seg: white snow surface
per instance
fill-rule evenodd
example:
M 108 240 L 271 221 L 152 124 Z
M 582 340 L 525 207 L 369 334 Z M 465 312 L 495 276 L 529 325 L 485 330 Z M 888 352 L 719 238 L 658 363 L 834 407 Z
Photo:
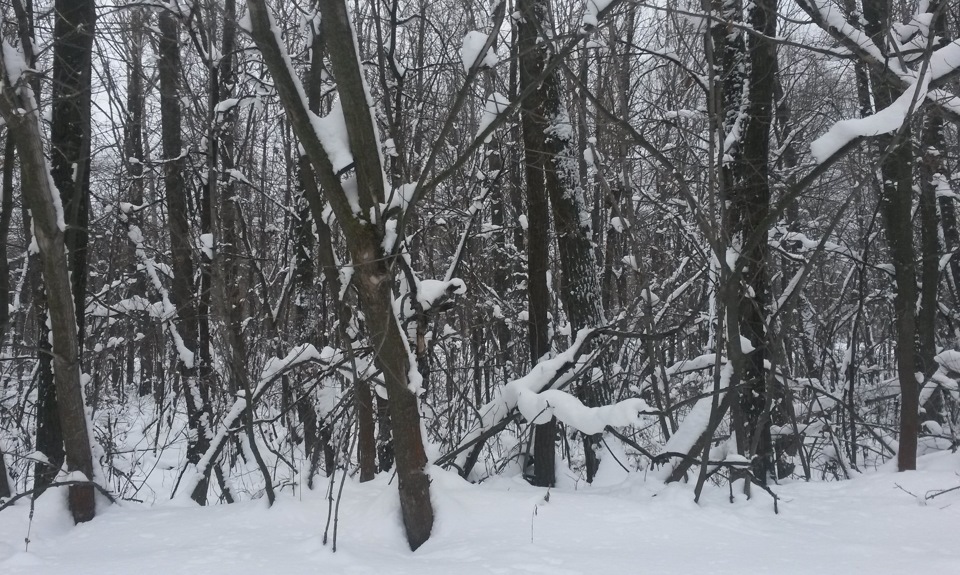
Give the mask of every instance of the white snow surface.
M 430 309 L 436 302 L 445 297 L 455 295 L 462 295 L 466 293 L 466 284 L 460 278 L 454 278 L 448 281 L 442 280 L 423 279 L 419 281 L 418 291 L 417 296 L 418 302 L 424 310 Z
M 886 468 L 846 482 L 790 482 L 773 488 L 781 496 L 780 515 L 774 514 L 770 497 L 761 492 L 748 502 L 735 487 L 733 504 L 726 486 L 706 488 L 699 505 L 694 503 L 690 484 L 663 485 L 623 471 L 610 455 L 624 456 L 618 447 L 604 453 L 595 486 L 576 484 L 562 471 L 559 486 L 550 490 L 532 487 L 517 477 L 500 477 L 475 486 L 449 472 L 431 468 L 431 490 L 437 518 L 430 541 L 412 553 L 403 539 L 395 481 L 386 473 L 363 485 L 347 479 L 340 508 L 337 553 L 321 541 L 327 513 L 325 481 L 314 491 L 283 492 L 271 509 L 261 500 L 202 508 L 175 503 L 103 505 L 95 521 L 74 527 L 65 509 L 62 492 L 45 494 L 37 503 L 28 552 L 23 551 L 30 507 L 26 500 L 0 514 L 0 571 L 7 575 L 127 575 L 131 573 L 199 573 L 217 575 L 328 573 L 412 575 L 485 574 L 684 573 L 810 575 L 936 573 L 960 573 L 960 553 L 955 542 L 956 525 L 960 522 L 960 490 L 920 503 L 923 494 L 960 485 L 960 455 L 943 452 L 921 458 L 918 472 L 898 473 Z
M 498 59 L 492 48 L 487 50 L 487 52 L 481 56 L 480 54 L 484 47 L 489 36 L 487 33 L 476 31 L 470 31 L 464 36 L 461 51 L 461 55 L 464 71 L 469 72 L 473 65 L 479 61 L 478 66 L 482 68 L 492 68 L 498 63 Z
M 322 117 L 312 116 L 313 126 L 331 162 L 334 172 L 338 173 L 354 162 L 351 152 L 345 118 L 344 117 L 339 96 L 334 102 L 328 115 Z
M 508 98 L 504 95 L 498 92 L 493 92 L 487 98 L 483 112 L 477 130 L 477 137 L 479 137 L 500 115 L 506 111 L 510 103 Z M 484 140 L 485 143 L 491 143 L 493 134 L 489 134 Z
M 598 26 L 599 22 L 599 14 L 608 7 L 612 0 L 587 0 L 584 15 L 582 21 L 582 26 L 586 28 L 594 28 Z

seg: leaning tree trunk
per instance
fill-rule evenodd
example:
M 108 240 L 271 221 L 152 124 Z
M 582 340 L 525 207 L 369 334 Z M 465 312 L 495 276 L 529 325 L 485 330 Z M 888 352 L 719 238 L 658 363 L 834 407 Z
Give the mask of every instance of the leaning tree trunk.
M 50 337 L 47 321 L 46 294 L 43 289 L 42 282 L 35 269 L 27 268 L 31 270 L 28 284 L 30 292 L 34 294 L 31 302 L 36 320 L 36 345 L 39 357 L 36 372 L 37 393 L 36 404 L 36 449 L 45 455 L 46 460 L 35 464 L 34 487 L 40 490 L 52 483 L 64 463 L 65 455 L 57 407 L 56 388 L 52 371 Z M 34 69 L 36 62 L 34 51 L 35 40 L 32 4 L 15 0 L 12 5 L 16 18 L 20 44 L 26 66 Z M 39 75 L 32 75 L 26 78 L 38 108 L 40 90 Z M 24 232 L 29 236 L 32 228 L 32 219 L 29 209 L 24 204 L 22 218 Z
M 58 192 L 51 181 L 33 94 L 20 70 L 12 71 L 7 66 L 23 58 L 5 43 L 0 49 L 0 78 L 3 84 L 0 99 L 0 114 L 15 140 L 21 168 L 21 183 L 25 203 L 32 213 L 34 234 L 42 262 L 43 279 L 48 297 L 49 320 L 52 337 L 52 365 L 58 404 L 58 411 L 68 471 L 81 473 L 88 481 L 93 481 L 93 462 L 80 376 L 78 331 L 65 242 L 63 209 Z M 70 486 L 68 497 L 69 507 L 76 522 L 88 521 L 95 516 L 95 501 L 92 483 Z
M 352 26 L 344 0 L 320 0 L 319 5 L 333 73 L 337 81 L 355 173 L 348 176 L 349 185 L 356 186 L 356 200 L 360 210 L 355 212 L 320 137 L 313 127 L 313 116 L 302 96 L 303 88 L 293 70 L 271 23 L 272 18 L 264 0 L 248 0 L 252 35 L 274 80 L 282 104 L 321 185 L 322 192 L 341 226 L 352 261 L 354 276 L 376 365 L 381 370 L 387 391 L 394 436 L 401 511 L 409 546 L 415 550 L 429 538 L 434 518 L 429 492 L 430 481 L 425 469 L 427 461 L 421 435 L 417 396 L 411 388 L 415 367 L 410 365 L 410 351 L 393 310 L 393 272 L 390 255 L 384 246 L 386 220 L 379 207 L 384 201 L 384 173 L 373 118 L 369 107 Z

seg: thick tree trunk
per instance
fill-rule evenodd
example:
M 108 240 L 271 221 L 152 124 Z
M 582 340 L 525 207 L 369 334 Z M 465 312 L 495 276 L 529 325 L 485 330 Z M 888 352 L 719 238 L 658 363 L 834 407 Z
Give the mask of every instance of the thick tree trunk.
M 54 9 L 55 13 L 52 95 L 51 144 L 51 175 L 62 200 L 66 227 L 65 240 L 70 262 L 70 275 L 81 348 L 83 344 L 85 297 L 87 278 L 87 256 L 90 195 L 91 91 L 91 63 L 96 13 L 94 0 L 56 0 Z
M 741 379 L 743 383 L 739 406 L 744 419 L 743 453 L 754 461 L 753 473 L 762 484 L 776 475 L 771 434 L 771 407 L 774 399 L 764 364 L 767 358 L 768 335 L 766 331 L 769 300 L 769 281 L 767 271 L 767 230 L 762 226 L 770 210 L 769 146 L 772 121 L 777 56 L 774 42 L 768 39 L 776 35 L 777 0 L 755 0 L 749 10 L 749 25 L 757 34 L 747 34 L 746 47 L 749 63 L 748 86 L 744 91 L 746 116 L 740 150 L 734 161 L 734 186 L 729 192 L 729 222 L 731 237 L 742 247 L 738 262 L 741 263 L 742 292 L 739 296 L 740 335 L 750 341 L 755 350 L 746 355 Z
M 429 491 L 429 478 L 425 469 L 427 461 L 421 436 L 417 397 L 410 385 L 416 372 L 410 364 L 410 351 L 393 310 L 393 271 L 384 246 L 385 224 L 379 206 L 384 200 L 384 176 L 374 124 L 368 104 L 352 28 L 343 0 L 323 0 L 319 3 L 325 37 L 343 108 L 355 170 L 351 185 L 356 185 L 360 213 L 355 213 L 322 143 L 313 128 L 310 112 L 302 98 L 302 88 L 289 66 L 270 21 L 270 14 L 264 0 L 249 0 L 252 34 L 274 79 L 278 93 L 296 134 L 313 166 L 324 193 L 343 230 L 354 268 L 354 276 L 377 367 L 381 370 L 390 399 L 389 406 L 393 429 L 402 517 L 410 547 L 417 550 L 430 536 L 434 517 Z
M 549 317 L 550 295 L 547 282 L 547 273 L 549 265 L 549 204 L 545 174 L 550 158 L 543 133 L 547 111 L 544 94 L 539 89 L 520 107 L 525 159 L 527 196 L 527 268 L 528 334 L 531 363 L 536 364 L 550 351 L 549 330 Z M 519 56 L 519 88 L 521 92 L 537 81 L 545 63 L 545 51 L 543 47 L 537 48 L 540 27 L 545 20 L 547 5 L 543 0 L 523 0 L 517 3 L 518 11 L 526 16 L 517 22 L 517 41 Z M 540 486 L 552 486 L 555 482 L 555 443 L 557 431 L 556 419 L 535 428 L 533 484 Z
M 894 302 L 897 370 L 901 393 L 900 443 L 898 453 L 898 467 L 900 471 L 916 469 L 917 444 L 919 425 L 919 388 L 916 376 L 916 314 L 915 309 L 917 297 L 915 252 L 913 242 L 913 227 L 911 219 L 913 183 L 911 142 L 908 128 L 896 134 L 876 137 L 877 151 L 883 158 L 880 169 L 883 182 L 881 204 L 887 239 L 890 247 L 896 285 Z M 890 23 L 891 9 L 889 1 L 864 2 L 863 11 L 867 32 L 878 47 L 886 46 L 887 27 Z M 889 83 L 886 77 L 872 72 L 871 77 L 876 108 L 880 110 L 888 107 L 899 95 L 898 89 Z
M 603 322 L 602 301 L 590 213 L 585 200 L 580 171 L 585 168 L 583 156 L 573 139 L 574 128 L 562 100 L 559 75 L 555 72 L 544 79 L 538 94 L 542 99 L 543 116 L 539 118 L 540 128 L 532 135 L 545 137 L 543 145 L 546 155 L 543 159 L 543 172 L 550 203 L 560 262 L 560 295 L 573 339 L 580 329 L 599 327 Z M 592 382 L 588 376 L 576 385 L 575 393 L 587 406 L 598 407 L 608 402 L 613 394 L 603 382 Z M 592 482 L 599 465 L 594 449 L 598 439 L 583 436 L 587 482 Z
M 58 403 L 57 407 L 68 471 L 81 473 L 87 480 L 93 481 L 93 462 L 80 376 L 78 331 L 64 234 L 64 216 L 59 194 L 49 176 L 49 165 L 46 158 L 32 91 L 24 85 L 11 80 L 8 63 L 22 56 L 4 53 L 0 63 L 3 91 L 0 97 L 0 112 L 15 140 L 21 168 L 21 182 L 25 203 L 32 213 L 34 234 L 40 253 L 44 282 L 49 302 L 49 319 L 52 336 L 52 363 Z M 74 520 L 80 522 L 91 520 L 95 513 L 94 489 L 90 484 L 70 486 L 68 500 Z M 0 49 L 5 52 L 13 49 L 7 45 Z

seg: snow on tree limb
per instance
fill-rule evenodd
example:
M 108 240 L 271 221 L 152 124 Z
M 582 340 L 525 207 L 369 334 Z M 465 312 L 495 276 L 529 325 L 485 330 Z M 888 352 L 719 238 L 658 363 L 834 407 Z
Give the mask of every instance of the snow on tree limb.
M 312 165 L 325 193 L 325 197 L 342 225 L 349 227 L 357 219 L 353 216 L 357 211 L 366 212 L 372 205 L 367 193 L 358 198 L 357 209 L 352 206 L 334 169 L 321 134 L 317 129 L 317 116 L 310 111 L 303 86 L 293 67 L 289 57 L 280 41 L 279 33 L 270 10 L 263 0 L 251 0 L 247 3 L 250 10 L 251 34 L 274 79 L 274 84 L 284 108 L 291 117 L 291 125 Z
M 663 447 L 662 453 L 689 453 L 709 426 L 715 399 L 713 395 L 714 381 L 709 381 L 704 387 L 705 396 L 698 400 L 694 406 L 684 419 L 680 426 Z M 654 476 L 664 481 L 670 477 L 679 463 L 677 459 L 671 458 L 662 466 L 653 472 Z M 733 366 L 731 362 L 726 362 L 721 369 L 719 392 L 722 396 L 716 400 L 721 399 L 733 375 Z
M 464 71 L 469 72 L 473 67 L 482 68 L 492 68 L 498 63 L 498 59 L 493 47 L 498 31 L 495 29 L 489 34 L 479 31 L 471 31 L 466 34 L 463 39 L 461 51 L 461 57 Z
M 265 364 L 256 387 L 251 393 L 252 397 L 250 401 L 243 397 L 238 397 L 229 411 L 220 423 L 208 449 L 201 457 L 197 464 L 189 468 L 178 490 L 183 498 L 189 498 L 198 483 L 212 465 L 222 449 L 234 426 L 242 414 L 258 400 L 273 382 L 289 370 L 309 362 L 320 362 L 331 368 L 343 361 L 343 355 L 328 346 L 319 351 L 311 344 L 302 344 L 295 347 L 283 358 L 272 358 Z
M 929 71 L 904 91 L 891 105 L 867 117 L 842 120 L 834 124 L 826 133 L 810 144 L 811 154 L 818 163 L 823 162 L 856 138 L 874 136 L 894 132 L 904 124 L 926 94 L 932 75 Z
M 493 399 L 479 409 L 481 418 L 477 427 L 465 435 L 458 444 L 462 446 L 467 445 L 483 435 L 485 431 L 495 426 L 508 417 L 517 407 L 522 393 L 537 393 L 549 388 L 557 388 L 571 381 L 576 374 L 575 368 L 581 355 L 581 350 L 594 334 L 594 330 L 586 329 L 579 332 L 575 341 L 567 350 L 552 358 L 542 360 L 525 375 L 507 383 L 497 390 Z M 465 450 L 456 457 L 455 464 L 462 468 L 468 456 Z
M 903 66 L 898 58 L 887 58 L 866 33 L 849 23 L 841 11 L 826 0 L 797 0 L 797 4 L 823 29 L 870 66 L 885 76 L 894 84 L 906 91 L 912 86 L 920 83 L 919 73 Z M 945 116 L 955 123 L 960 123 L 960 97 L 955 96 L 939 88 L 947 83 L 960 73 L 960 44 L 955 41 L 932 52 L 929 58 L 929 83 L 924 95 L 926 99 L 925 104 L 933 106 L 941 111 Z
M 578 373 L 577 367 L 590 361 L 581 359 L 581 351 L 591 339 L 602 331 L 594 329 L 581 329 L 571 346 L 561 354 L 538 363 L 528 374 L 507 383 L 498 390 L 495 397 L 480 409 L 481 421 L 477 427 L 465 435 L 459 444 L 463 447 L 473 442 L 518 411 L 524 418 L 534 424 L 545 422 L 555 417 L 567 425 L 587 434 L 601 433 L 606 426 L 621 427 L 641 424 L 643 416 L 654 412 L 641 398 L 630 398 L 614 404 L 600 407 L 588 407 L 571 394 L 559 389 L 574 379 Z M 468 458 L 468 452 L 464 449 L 456 457 L 455 464 L 462 469 Z

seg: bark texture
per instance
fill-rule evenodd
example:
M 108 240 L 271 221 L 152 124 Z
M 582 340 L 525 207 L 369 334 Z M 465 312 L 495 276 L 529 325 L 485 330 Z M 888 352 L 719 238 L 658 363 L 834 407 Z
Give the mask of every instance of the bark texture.
M 313 167 L 323 194 L 341 225 L 354 268 L 354 278 L 364 315 L 366 329 L 390 399 L 389 406 L 394 440 L 402 517 L 409 545 L 414 551 L 429 538 L 434 518 L 429 492 L 430 481 L 425 469 L 427 461 L 421 436 L 417 397 L 410 388 L 411 376 L 410 352 L 393 310 L 393 271 L 390 258 L 384 247 L 385 223 L 379 208 L 384 196 L 384 174 L 377 140 L 347 8 L 343 0 L 322 0 L 319 4 L 322 17 L 322 27 L 343 108 L 354 165 L 349 185 L 356 185 L 359 213 L 354 213 L 342 183 L 312 125 L 312 114 L 302 96 L 303 88 L 289 67 L 271 22 L 271 16 L 264 0 L 252 0 L 248 3 L 251 13 L 252 34 L 275 81 L 276 88 L 293 128 Z
M 52 336 L 52 367 L 58 403 L 57 407 L 68 471 L 81 473 L 88 480 L 93 480 L 93 462 L 80 376 L 78 332 L 68 262 L 60 197 L 51 179 L 32 91 L 26 84 L 26 77 L 10 78 L 7 54 L 0 54 L 0 76 L 3 80 L 0 98 L 0 113 L 14 138 L 21 168 L 21 183 L 25 203 L 32 212 L 34 237 L 40 252 L 43 279 L 48 299 L 49 318 Z M 95 514 L 94 488 L 88 484 L 70 486 L 68 496 L 69 507 L 75 522 L 89 521 Z M 11 50 L 8 44 L 2 50 Z
M 916 463 L 919 422 L 919 387 L 916 377 L 916 307 L 917 295 L 915 250 L 913 243 L 913 225 L 911 219 L 913 185 L 912 154 L 908 125 L 901 131 L 876 137 L 876 146 L 883 159 L 880 168 L 882 184 L 881 209 L 893 265 L 896 284 L 894 302 L 896 341 L 897 373 L 901 391 L 900 438 L 898 454 L 898 469 L 902 471 L 916 469 Z M 863 10 L 866 31 L 879 48 L 885 46 L 887 30 L 891 22 L 891 3 L 887 0 L 864 3 Z M 880 110 L 888 107 L 900 94 L 898 88 L 889 81 L 887 77 L 872 70 L 870 75 L 876 109 Z
M 165 189 L 172 260 L 173 278 L 171 298 L 177 310 L 175 342 L 179 358 L 179 367 L 187 408 L 188 419 L 191 435 L 188 441 L 187 461 L 195 466 L 210 446 L 211 433 L 210 408 L 207 390 L 202 379 L 198 377 L 198 334 L 196 294 L 193 286 L 194 268 L 186 187 L 183 174 L 184 158 L 181 130 L 181 116 L 179 92 L 180 78 L 179 27 L 173 15 L 162 10 L 159 15 L 158 65 L 160 85 L 161 129 Z M 191 494 L 191 498 L 201 505 L 206 503 L 210 466 L 207 466 L 200 480 Z

